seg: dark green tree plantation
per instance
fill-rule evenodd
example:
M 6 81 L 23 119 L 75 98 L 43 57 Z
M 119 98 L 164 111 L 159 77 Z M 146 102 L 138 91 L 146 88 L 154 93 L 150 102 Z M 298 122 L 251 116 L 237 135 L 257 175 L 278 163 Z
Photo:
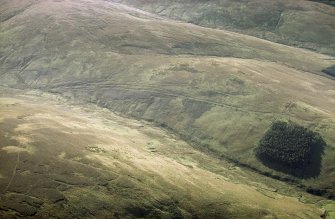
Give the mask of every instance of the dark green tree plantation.
M 317 133 L 297 124 L 291 122 L 275 121 L 260 141 L 256 152 L 257 157 L 263 160 L 276 163 L 289 168 L 295 168 L 308 166 L 312 162 L 313 158 L 313 153 L 314 149 L 318 148 L 322 145 L 324 145 L 324 142 L 321 136 Z

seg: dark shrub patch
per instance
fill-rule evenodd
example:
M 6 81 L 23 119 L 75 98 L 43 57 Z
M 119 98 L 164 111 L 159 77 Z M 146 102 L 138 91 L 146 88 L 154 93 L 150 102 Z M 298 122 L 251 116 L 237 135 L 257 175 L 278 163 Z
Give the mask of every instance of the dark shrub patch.
M 256 150 L 256 156 L 266 165 L 278 170 L 296 175 L 297 171 L 300 173 L 304 172 L 306 167 L 311 167 L 310 170 L 314 170 L 311 166 L 320 165 L 321 161 L 321 154 L 325 143 L 319 134 L 297 124 L 291 122 L 275 121 L 260 141 L 257 149 Z
M 321 71 L 331 76 L 335 77 L 335 65 L 330 67 L 329 67 Z

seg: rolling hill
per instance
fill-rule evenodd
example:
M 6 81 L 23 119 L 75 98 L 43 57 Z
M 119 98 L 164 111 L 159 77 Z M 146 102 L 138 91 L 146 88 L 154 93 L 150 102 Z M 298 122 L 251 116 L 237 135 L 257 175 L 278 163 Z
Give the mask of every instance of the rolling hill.
M 332 55 L 333 37 L 318 36 L 322 41 L 306 43 L 328 55 L 277 43 L 224 29 L 216 29 L 204 22 L 205 27 L 170 19 L 174 18 L 183 19 L 166 14 L 167 18 L 116 2 L 99 0 L 41 0 L 13 1 L 3 0 L 0 9 L 1 18 L 0 29 L 0 82 L 2 86 L 27 90 L 35 89 L 61 96 L 69 101 L 79 101 L 100 106 L 123 116 L 145 121 L 168 130 L 201 151 L 215 160 L 219 158 L 235 164 L 253 171 L 292 183 L 311 193 L 331 199 L 335 197 L 335 163 L 333 158 L 335 154 L 335 79 L 327 70 L 335 67 L 335 59 Z M 310 178 L 308 171 L 300 178 L 270 168 L 257 159 L 253 150 L 273 122 L 278 120 L 292 121 L 319 133 L 326 143 L 317 174 Z M 333 8 L 324 4 L 312 3 L 305 5 L 295 1 L 292 5 L 320 10 L 323 16 L 330 16 L 329 26 L 320 26 L 317 20 L 314 26 L 331 31 L 326 36 L 333 34 Z M 248 210 L 244 212 L 237 207 L 226 217 L 251 218 L 267 217 L 269 213 Z M 45 136 L 38 136 L 39 128 L 34 131 L 43 144 L 50 144 L 47 139 L 58 139 L 51 136 L 61 127 L 55 126 L 50 133 L 40 133 Z M 192 210 L 204 205 L 186 206 L 170 203 L 171 208 L 183 209 L 184 215 L 192 215 Z M 147 217 L 154 212 L 136 208 L 131 215 Z M 154 12 L 154 2 L 148 1 L 148 5 L 138 1 L 137 7 Z M 19 111 L 35 111 L 39 115 L 39 104 L 34 104 Z M 86 180 L 92 176 L 86 176 L 83 170 L 72 170 Z M 287 208 L 279 205 L 274 216 L 286 218 L 279 209 Z M 51 157 L 60 155 L 63 151 L 50 149 Z M 261 181 L 271 180 L 259 175 L 249 176 Z M 207 1 L 197 1 L 194 7 L 204 4 L 215 7 Z M 84 140 L 79 141 L 78 151 L 85 148 Z M 10 129 L 10 122 L 5 123 L 1 119 L 4 129 Z M 267 209 L 264 203 L 258 203 L 257 209 Z M 93 152 L 101 150 L 95 146 L 86 150 Z M 173 161 L 169 161 L 169 171 L 173 172 Z M 197 172 L 192 172 L 191 181 L 196 179 Z M 198 212 L 200 218 L 206 217 L 206 212 Z M 322 33 L 311 25 L 311 32 Z M 52 143 L 51 149 L 65 142 Z M 109 158 L 103 156 L 99 160 L 106 163 Z M 64 147 L 66 154 L 76 152 Z M 194 201 L 204 193 L 200 192 L 194 196 Z M 296 20 L 297 26 L 308 22 Z M 230 211 L 217 206 L 216 211 Z M 314 218 L 317 210 L 312 214 L 303 217 Z M 94 182 L 84 189 L 93 189 Z M 238 204 L 244 197 L 237 195 Z M 137 175 L 139 170 L 135 168 L 131 172 Z M 149 183 L 152 191 L 158 188 Z M 204 201 L 207 205 L 216 198 Z M 135 188 L 143 187 L 135 181 Z M 60 115 L 59 109 L 52 117 Z M 153 206 L 151 198 L 147 206 Z M 285 31 L 284 23 L 279 29 Z M 205 186 L 199 182 L 195 187 Z M 208 174 L 212 174 L 215 164 Z M 54 166 L 61 161 L 56 159 Z M 120 211 L 121 217 L 127 214 Z M 123 1 L 129 5 L 135 3 Z M 183 3 L 179 7 L 187 8 Z M 13 96 L 15 91 L 6 96 Z M 78 195 L 84 190 L 77 190 Z M 296 29 L 295 24 L 289 28 Z M 94 126 L 86 128 L 94 130 Z M 148 133 L 149 137 L 156 135 Z M 3 111 L 4 115 L 10 111 Z
M 295 0 L 282 0 L 278 1 L 268 0 L 251 0 L 245 1 L 223 0 L 123 0 L 119 0 L 119 2 L 126 3 L 141 9 L 174 19 L 181 20 L 203 26 L 221 29 L 228 29 L 250 35 L 276 42 L 288 45 L 305 48 L 335 56 L 335 14 L 334 1 L 317 1 Z M 328 4 L 320 4 L 319 2 Z

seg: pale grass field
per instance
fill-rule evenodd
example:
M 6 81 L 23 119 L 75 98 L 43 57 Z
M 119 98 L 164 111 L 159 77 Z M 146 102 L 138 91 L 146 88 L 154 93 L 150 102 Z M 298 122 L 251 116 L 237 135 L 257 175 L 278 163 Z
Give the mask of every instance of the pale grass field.
M 34 187 L 29 180 L 23 180 L 34 175 L 36 181 L 43 180 L 40 175 L 36 175 L 36 167 L 21 166 L 23 156 L 28 160 L 36 162 L 42 170 L 45 164 L 49 169 L 54 171 L 52 176 L 44 180 L 49 181 L 62 175 L 66 178 L 67 174 L 74 175 L 82 180 L 86 180 L 93 184 L 84 186 L 74 183 L 66 189 L 59 191 L 60 182 L 50 189 L 56 190 L 66 196 L 63 202 L 84 207 L 83 201 L 93 204 L 98 196 L 101 202 L 111 201 L 117 206 L 115 211 L 123 212 L 123 208 L 129 198 L 141 201 L 141 197 L 130 193 L 120 194 L 118 201 L 114 200 L 115 196 L 103 192 L 104 186 L 98 189 L 92 185 L 98 184 L 98 178 L 92 178 L 89 173 L 76 170 L 72 173 L 53 169 L 57 162 L 62 162 L 68 167 L 87 159 L 82 165 L 86 165 L 96 169 L 99 176 L 99 169 L 116 174 L 116 178 L 112 180 L 115 185 L 115 189 L 120 189 L 126 186 L 130 191 L 135 188 L 142 191 L 155 199 L 170 198 L 179 200 L 178 207 L 184 210 L 185 217 L 194 211 L 203 216 L 212 211 L 224 214 L 227 210 L 233 215 L 242 218 L 253 217 L 276 218 L 318 218 L 322 211 L 320 207 L 322 203 L 331 203 L 296 190 L 300 196 L 305 196 L 311 204 L 300 202 L 298 198 L 288 196 L 277 191 L 276 186 L 294 191 L 294 188 L 279 182 L 272 181 L 242 168 L 232 168 L 232 164 L 196 150 L 191 146 L 167 132 L 148 123 L 120 117 L 107 110 L 93 105 L 83 106 L 79 104 L 69 103 L 65 100 L 56 96 L 35 92 L 26 93 L 18 92 L 22 94 L 2 94 L 0 100 L 1 124 L 15 123 L 16 127 L 11 130 L 7 130 L 1 127 L 1 133 L 10 133 L 9 138 L 17 139 L 17 145 L 1 145 L 1 157 L 20 155 L 21 159 L 14 167 L 15 162 L 6 164 L 11 168 L 16 168 L 16 176 L 1 167 L 1 188 L 7 185 L 8 181 L 12 176 L 12 181 L 3 195 L 7 198 L 10 194 L 17 193 L 35 197 L 29 190 L 18 192 L 16 187 L 22 186 L 26 188 Z M 48 209 L 49 214 L 60 214 L 51 209 L 59 208 L 66 212 L 68 206 L 57 207 L 57 203 L 50 203 L 44 196 L 44 203 L 37 211 L 37 216 Z M 91 206 L 94 215 L 113 213 L 107 211 L 103 213 Z M 44 160 L 40 160 L 40 156 L 45 156 L 54 162 L 46 164 Z M 198 209 L 211 203 L 211 209 Z M 85 192 L 91 195 L 81 200 L 80 198 Z M 40 144 L 43 138 L 49 144 Z M 2 206 L 6 198 L 1 198 Z M 263 211 L 267 212 L 263 214 L 257 213 Z

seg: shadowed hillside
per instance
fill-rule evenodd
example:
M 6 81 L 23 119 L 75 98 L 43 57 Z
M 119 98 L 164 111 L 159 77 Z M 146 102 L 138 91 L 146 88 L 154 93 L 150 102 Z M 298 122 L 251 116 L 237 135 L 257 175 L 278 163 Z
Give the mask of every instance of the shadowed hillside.
M 335 65 L 334 57 L 306 50 L 275 43 L 254 37 L 228 31 L 208 28 L 160 17 L 131 7 L 109 1 L 95 0 L 80 0 L 70 1 L 43 0 L 39 1 L 4 1 L 0 6 L 0 11 L 2 15 L 0 27 L 0 85 L 25 89 L 38 89 L 59 94 L 66 98 L 92 103 L 129 117 L 146 120 L 170 130 L 202 150 L 212 151 L 215 155 L 229 159 L 263 173 L 278 178 L 294 181 L 317 191 L 321 190 L 323 195 L 329 198 L 334 197 L 335 167 L 335 80 L 331 75 L 322 71 Z M 320 175 L 302 181 L 295 177 L 269 168 L 256 158 L 254 150 L 273 120 L 290 120 L 320 134 L 326 142 L 322 159 Z M 313 5 L 329 12 L 330 27 L 333 21 L 331 8 L 325 6 Z M 320 37 L 331 47 L 329 34 Z M 286 16 L 298 16 L 293 13 Z M 304 22 L 296 20 L 300 25 Z
M 313 1 L 322 3 L 327 4 L 333 6 L 335 6 L 335 1 L 333 0 L 311 0 Z
M 250 0 L 246 1 L 224 0 L 126 0 L 119 0 L 119 2 L 130 4 L 138 8 L 158 14 L 169 18 L 181 20 L 203 26 L 224 29 L 228 29 L 280 43 L 309 49 L 328 54 L 335 55 L 335 9 L 332 5 L 334 1 L 316 1 L 294 0 L 281 0 L 277 1 L 271 0 Z M 329 3 L 330 5 L 322 4 Z

